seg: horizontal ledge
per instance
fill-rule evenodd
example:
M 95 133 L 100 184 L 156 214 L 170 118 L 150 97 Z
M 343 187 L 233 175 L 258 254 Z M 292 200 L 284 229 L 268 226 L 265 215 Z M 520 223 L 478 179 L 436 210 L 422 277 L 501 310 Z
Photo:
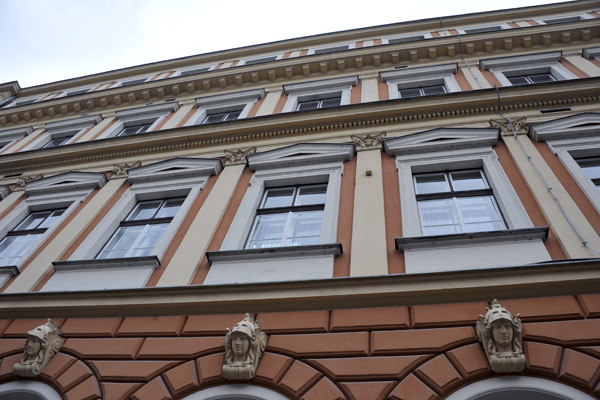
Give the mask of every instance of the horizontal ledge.
M 343 251 L 341 243 L 333 243 L 331 244 L 305 245 L 303 246 L 290 246 L 269 248 L 253 249 L 228 250 L 220 251 L 210 251 L 206 252 L 207 257 L 210 264 L 214 262 L 241 261 L 287 257 L 315 256 L 324 255 L 337 256 L 341 255 Z
M 535 228 L 512 229 L 496 231 L 475 232 L 444 235 L 413 237 L 395 238 L 396 248 L 401 251 L 415 249 L 419 249 L 437 246 L 467 245 L 478 244 L 519 241 L 534 240 L 545 240 L 548 236 L 549 227 L 533 227 Z
M 0 274 L 7 274 L 11 276 L 15 276 L 15 275 L 19 274 L 19 270 L 17 266 L 11 265 L 7 266 L 0 266 Z
M 54 261 L 53 266 L 56 271 L 69 271 L 99 269 L 124 268 L 152 267 L 154 270 L 160 266 L 160 261 L 157 256 L 145 256 L 143 257 L 117 258 L 109 259 L 72 260 L 66 261 Z
M 242 284 L 200 285 L 64 292 L 0 293 L 0 313 L 6 318 L 76 317 L 174 315 L 307 310 L 433 304 L 478 301 L 488 301 L 493 298 L 510 299 L 597 293 L 600 286 L 600 259 L 581 259 L 556 261 L 524 266 L 416 274 L 403 274 L 357 277 L 347 277 L 315 280 Z

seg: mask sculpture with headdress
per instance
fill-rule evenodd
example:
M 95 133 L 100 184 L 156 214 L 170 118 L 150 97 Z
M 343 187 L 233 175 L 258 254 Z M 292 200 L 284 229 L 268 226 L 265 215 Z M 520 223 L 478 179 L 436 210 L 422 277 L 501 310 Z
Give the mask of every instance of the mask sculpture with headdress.
M 481 343 L 491 368 L 495 373 L 522 372 L 525 366 L 525 356 L 523 352 L 522 337 L 522 328 L 519 313 L 513 318 L 510 312 L 495 299 L 494 299 L 487 310 L 485 315 L 480 315 L 476 326 L 476 330 L 478 338 Z
M 223 367 L 223 376 L 229 380 L 235 379 L 246 380 L 253 378 L 257 368 L 259 360 L 263 353 L 267 343 L 268 337 L 250 315 L 246 314 L 244 319 L 236 324 L 232 330 L 227 329 L 225 345 L 225 364 Z
M 13 366 L 13 371 L 16 375 L 24 377 L 35 377 L 40 374 L 43 369 L 62 346 L 64 342 L 61 336 L 62 333 L 55 323 L 49 318 L 46 323 L 28 332 L 27 339 L 25 344 L 24 353 L 20 361 Z

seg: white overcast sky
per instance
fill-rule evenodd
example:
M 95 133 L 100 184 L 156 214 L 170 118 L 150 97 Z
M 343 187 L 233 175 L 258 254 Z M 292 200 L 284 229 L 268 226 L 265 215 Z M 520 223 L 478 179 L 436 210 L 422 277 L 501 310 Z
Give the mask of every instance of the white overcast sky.
M 269 0 L 17 0 L 0 0 L 0 83 L 18 80 L 22 88 L 90 74 L 158 61 L 238 47 L 322 33 L 435 17 L 556 2 L 551 0 L 506 0 L 499 2 L 476 0 L 307 0 L 295 1 Z

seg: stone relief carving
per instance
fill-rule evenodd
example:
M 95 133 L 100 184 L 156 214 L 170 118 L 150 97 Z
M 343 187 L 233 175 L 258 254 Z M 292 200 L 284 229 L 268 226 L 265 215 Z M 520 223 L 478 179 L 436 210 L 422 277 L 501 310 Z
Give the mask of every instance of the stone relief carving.
M 55 323 L 49 318 L 46 323 L 28 332 L 27 340 L 25 344 L 24 353 L 20 361 L 13 366 L 13 371 L 15 375 L 26 377 L 35 377 L 40 374 L 43 369 L 57 352 L 59 351 L 63 344 L 62 333 Z
M 227 379 L 243 379 L 248 380 L 253 378 L 259 362 L 267 343 L 268 337 L 250 315 L 246 313 L 245 318 L 234 326 L 233 330 L 227 329 L 225 345 L 225 364 L 223 367 L 223 376 Z
M 245 164 L 246 162 L 246 157 L 247 155 L 256 153 L 257 147 L 251 147 L 249 148 L 245 148 L 234 150 L 229 150 L 225 149 L 224 151 L 226 159 L 226 165 Z
M 510 312 L 495 299 L 494 299 L 487 310 L 485 315 L 480 315 L 476 325 L 476 330 L 478 338 L 481 343 L 491 368 L 495 373 L 518 372 L 524 371 L 525 363 L 525 356 L 523 352 L 522 337 L 522 328 L 519 313 L 513 318 Z
M 141 161 L 134 161 L 136 162 L 129 163 L 113 164 L 111 179 L 114 178 L 122 178 L 127 177 L 127 170 L 141 166 Z
M 42 174 L 35 174 L 37 175 L 24 176 L 18 177 L 17 180 L 16 185 L 14 190 L 16 191 L 25 189 L 28 182 L 34 181 L 37 180 L 41 179 L 45 176 Z
M 489 123 L 491 127 L 500 127 L 502 136 L 511 135 L 512 137 L 513 133 L 510 125 L 510 121 L 507 119 L 490 119 Z M 520 117 L 512 119 L 513 127 L 516 134 L 527 134 L 529 126 L 526 117 Z
M 351 138 L 358 150 L 377 149 L 381 149 L 381 144 L 383 140 L 387 133 L 382 131 L 381 133 L 372 135 L 371 134 L 359 135 L 351 135 Z

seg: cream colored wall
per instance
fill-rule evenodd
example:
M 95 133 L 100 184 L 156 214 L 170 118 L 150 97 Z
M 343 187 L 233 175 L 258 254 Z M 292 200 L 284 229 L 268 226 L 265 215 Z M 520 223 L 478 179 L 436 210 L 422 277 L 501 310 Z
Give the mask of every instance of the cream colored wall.
M 588 60 L 580 56 L 565 56 L 564 58 L 580 70 L 586 74 L 591 77 L 596 77 L 600 76 L 600 68 L 596 65 Z

